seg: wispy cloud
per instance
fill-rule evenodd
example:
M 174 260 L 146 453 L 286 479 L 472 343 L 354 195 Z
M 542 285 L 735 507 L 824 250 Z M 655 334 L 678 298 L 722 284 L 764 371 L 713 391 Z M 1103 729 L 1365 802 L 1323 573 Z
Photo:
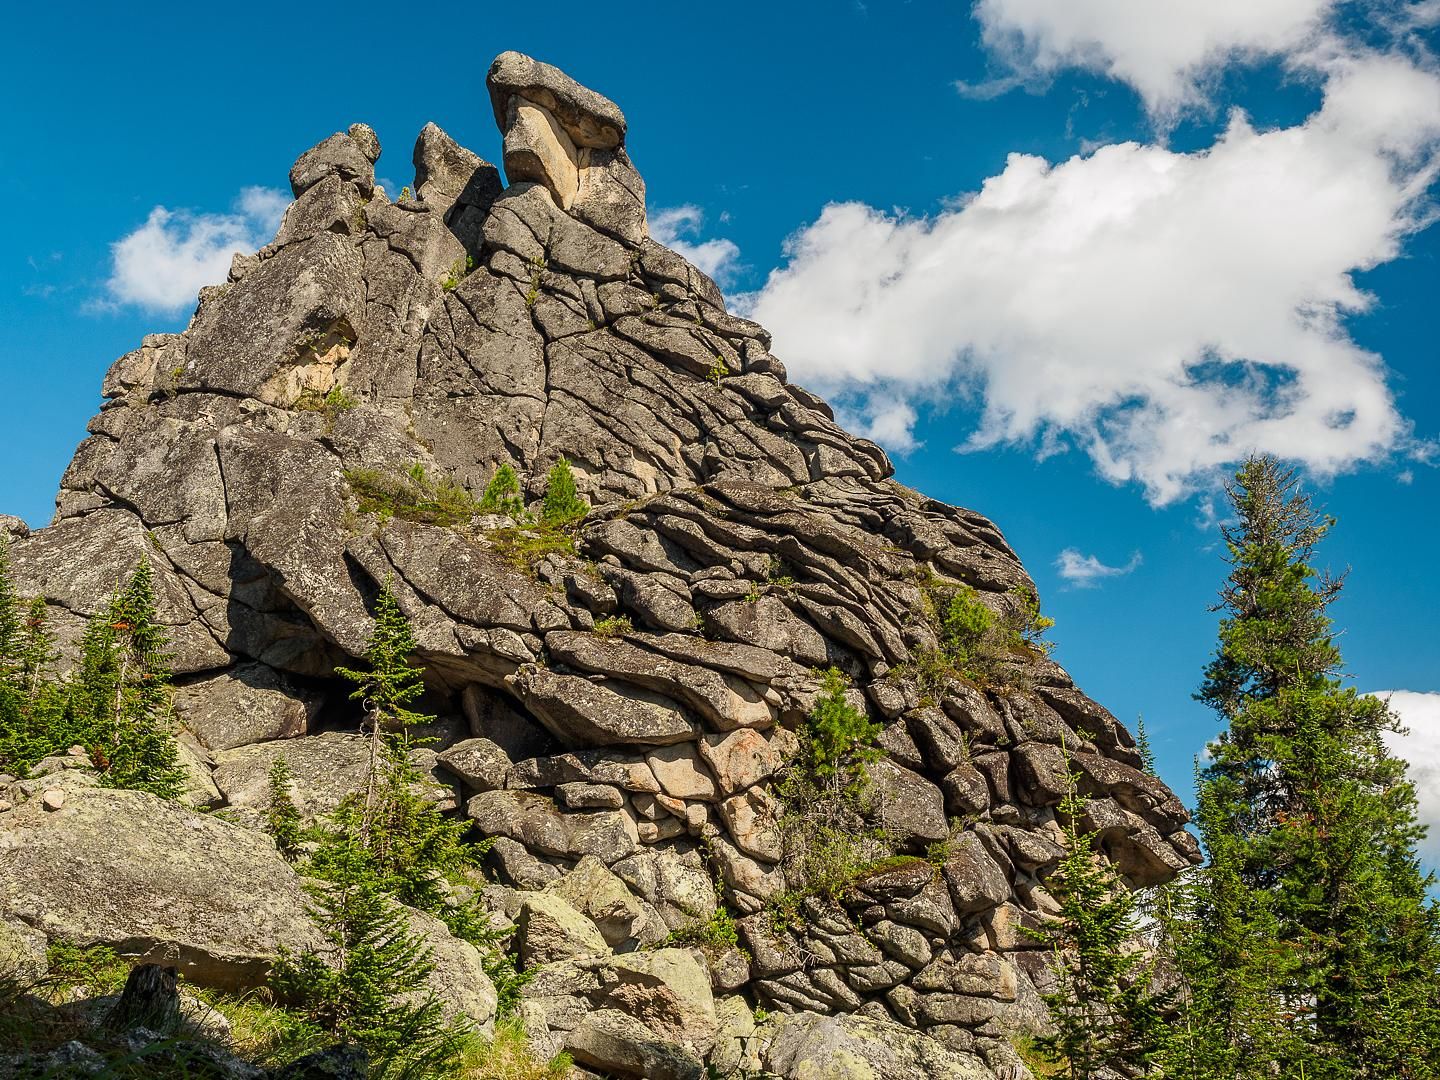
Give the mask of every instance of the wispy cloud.
M 281 191 L 260 187 L 247 187 L 239 193 L 231 213 L 207 214 L 156 206 L 141 226 L 112 244 L 112 273 L 106 285 L 111 305 L 134 305 L 151 312 L 176 313 L 194 302 L 201 287 L 224 282 L 234 253 L 255 251 L 273 236 L 290 201 Z
M 1094 555 L 1084 555 L 1077 548 L 1065 548 L 1056 559 L 1055 566 L 1061 578 L 1072 588 L 1097 588 L 1104 580 L 1127 575 L 1135 571 L 1143 563 L 1140 552 L 1134 553 L 1128 562 L 1120 566 L 1107 565 Z
M 732 241 L 725 238 L 699 239 L 704 222 L 704 212 L 692 203 L 681 206 L 656 210 L 649 217 L 649 227 L 652 238 L 658 243 L 676 251 L 723 288 L 733 281 L 740 267 L 740 248 Z

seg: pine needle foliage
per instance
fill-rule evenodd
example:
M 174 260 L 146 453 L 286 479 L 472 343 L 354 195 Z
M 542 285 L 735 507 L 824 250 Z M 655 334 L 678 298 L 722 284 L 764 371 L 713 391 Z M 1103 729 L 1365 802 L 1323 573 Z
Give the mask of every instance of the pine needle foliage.
M 479 508 L 481 512 L 503 515 L 519 520 L 525 516 L 525 505 L 520 489 L 519 478 L 514 468 L 507 462 L 502 462 L 497 468 L 480 501 Z
M 1080 831 L 1086 801 L 1078 792 L 1079 775 L 1069 772 L 1067 792 L 1058 807 L 1067 852 L 1045 884 L 1060 906 L 1058 917 L 1035 933 L 1052 947 L 1056 989 L 1044 996 L 1057 1028 L 1056 1034 L 1036 1040 L 1038 1051 L 1059 1068 L 1055 1075 L 1077 1080 L 1097 1080 L 1118 1075 L 1129 1077 L 1161 1076 L 1160 1060 L 1167 1040 L 1167 999 L 1152 990 L 1153 961 L 1141 946 L 1136 896 L 1120 879 L 1111 862 L 1096 855 L 1098 834 Z
M 1405 763 L 1388 754 L 1383 737 L 1399 726 L 1384 702 L 1358 694 L 1341 679 L 1341 659 L 1327 611 L 1343 582 L 1313 569 L 1313 552 L 1335 521 L 1317 510 L 1293 473 L 1266 456 L 1247 460 L 1227 490 L 1236 520 L 1223 531 L 1231 571 L 1220 596 L 1219 646 L 1198 695 L 1227 722 L 1199 779 L 1199 826 L 1208 860 L 1178 952 L 1192 1002 L 1192 1025 L 1202 1036 L 1178 1075 L 1212 1077 L 1268 1076 L 1373 1080 L 1434 1076 L 1440 1057 L 1440 916 L 1425 896 L 1434 879 L 1422 873 L 1414 850 L 1423 833 Z
M 584 515 L 589 507 L 579 495 L 572 467 L 569 461 L 562 455 L 558 458 L 548 474 L 542 506 L 542 520 L 545 524 L 558 525 L 566 523 Z
M 18 659 L 22 630 L 21 603 L 14 586 L 8 534 L 0 532 L 0 672 L 14 666 Z
M 371 857 L 355 832 L 333 834 L 324 865 L 324 879 L 307 886 L 313 905 L 313 917 L 330 944 L 325 954 L 282 954 L 272 970 L 271 983 L 277 994 L 294 1004 L 308 1022 L 337 1037 L 364 1046 L 371 1060 L 370 1076 L 376 1080 L 443 1080 L 456 1075 L 469 1032 L 445 1020 L 440 1002 L 426 986 L 434 964 L 421 939 L 408 931 L 403 911 L 375 879 Z
M 800 901 L 811 895 L 835 900 L 848 893 L 858 875 L 891 852 L 870 822 L 868 767 L 884 756 L 876 741 L 882 727 L 848 699 L 846 679 L 835 667 L 824 672 L 821 687 L 800 731 L 800 750 L 776 787 L 786 810 L 779 827 L 790 882 L 797 888 L 773 900 L 771 915 L 777 925 L 797 922 Z
M 300 855 L 303 838 L 302 818 L 292 796 L 292 773 L 284 755 L 276 757 L 268 773 L 269 799 L 265 817 L 267 831 L 275 842 L 278 849 L 287 860 L 293 861 Z

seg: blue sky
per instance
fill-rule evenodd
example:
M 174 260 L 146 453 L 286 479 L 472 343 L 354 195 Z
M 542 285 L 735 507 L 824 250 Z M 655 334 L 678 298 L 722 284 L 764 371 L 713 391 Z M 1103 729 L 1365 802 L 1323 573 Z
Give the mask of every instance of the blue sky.
M 1348 664 L 1361 690 L 1394 690 L 1414 733 L 1403 746 L 1440 821 L 1440 653 L 1430 614 L 1440 608 L 1440 578 L 1432 572 L 1440 514 L 1440 377 L 1435 311 L 1440 289 L 1440 231 L 1428 226 L 1440 143 L 1440 83 L 1433 58 L 1440 3 L 1214 0 L 1160 5 L 1137 0 L 983 0 L 979 3 L 833 2 L 706 5 L 485 5 L 415 17 L 392 5 L 247 4 L 244 18 L 191 5 L 31 5 L 9 14 L 0 56 L 0 174 L 11 207 L 0 265 L 0 429 L 7 433 L 0 510 L 45 523 L 60 474 L 96 405 L 103 371 L 146 333 L 183 327 L 206 272 L 268 239 L 292 160 L 309 145 L 359 119 L 375 127 L 386 149 L 377 170 L 392 191 L 409 182 L 412 139 L 430 119 L 489 160 L 500 156 L 483 77 L 493 55 L 514 47 L 556 64 L 618 101 L 630 120 L 629 150 L 648 183 L 653 225 L 712 269 L 736 304 L 768 323 L 795 380 L 831 396 L 852 424 L 888 445 L 902 481 L 995 518 L 1039 582 L 1062 661 L 1086 690 L 1127 721 L 1144 712 L 1165 777 L 1188 798 L 1192 763 L 1215 724 L 1190 697 L 1215 640 L 1211 599 L 1224 575 L 1214 522 L 1218 478 L 1250 447 L 1280 452 L 1304 467 L 1339 525 L 1322 554 L 1351 581 L 1335 611 Z

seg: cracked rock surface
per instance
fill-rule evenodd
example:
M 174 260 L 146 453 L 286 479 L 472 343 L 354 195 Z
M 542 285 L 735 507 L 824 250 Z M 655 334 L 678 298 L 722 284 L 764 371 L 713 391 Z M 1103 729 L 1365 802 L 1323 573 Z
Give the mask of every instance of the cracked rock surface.
M 1163 882 L 1197 858 L 1179 799 L 1142 768 L 1130 733 L 1041 654 L 1017 659 L 1025 689 L 919 688 L 911 662 L 939 644 L 925 611 L 924 582 L 965 583 L 1001 615 L 1032 582 L 993 522 L 900 486 L 882 449 L 841 429 L 825 402 L 790 382 L 764 328 L 731 314 L 712 280 L 647 235 L 643 182 L 627 154 L 620 108 L 544 63 L 506 52 L 488 76 L 506 175 L 429 124 L 414 144 L 415 195 L 393 202 L 374 181 L 380 141 L 364 124 L 330 136 L 300 157 L 289 175 L 295 198 L 273 243 L 234 262 L 228 283 L 205 290 L 185 332 L 150 336 L 109 370 L 102 407 L 63 478 L 53 524 L 35 532 L 4 518 L 21 594 L 44 596 L 67 643 L 143 556 L 151 560 L 178 677 L 177 710 L 215 787 L 243 823 L 276 748 L 312 772 L 305 812 L 333 807 L 354 770 L 346 692 L 332 672 L 364 651 L 374 594 L 388 577 L 417 634 L 435 726 L 423 770 L 437 781 L 435 798 L 495 838 L 488 903 L 515 926 L 520 956 L 532 971 L 521 1013 L 537 1042 L 606 1075 L 703 1077 L 707 1064 L 810 1077 L 818 1059 L 847 1062 L 845 1076 L 1022 1076 L 1008 1037 L 1044 1028 L 1048 954 L 1025 932 L 1055 911 L 1043 881 L 1063 853 L 1056 813 L 1070 753 L 1106 854 L 1133 885 Z M 886 758 L 874 771 L 885 826 L 901 854 L 920 855 L 964 821 L 941 865 L 912 858 L 865 877 L 844 906 L 806 899 L 800 927 L 777 932 L 763 909 L 791 885 L 776 837 L 777 783 L 828 666 L 850 677 L 854 700 L 881 724 Z M 500 464 L 513 466 L 532 509 L 563 454 L 590 509 L 569 543 L 547 547 L 522 521 L 471 515 L 449 522 L 366 511 L 364 484 L 420 475 L 478 498 Z M 196 964 L 232 972 L 263 957 L 271 929 L 189 947 Z M 723 905 L 739 917 L 740 948 L 655 947 Z M 44 859 L 46 830 L 27 830 L 28 804 L 0 817 L 1 864 Z M 756 1029 L 752 1005 L 778 1018 Z

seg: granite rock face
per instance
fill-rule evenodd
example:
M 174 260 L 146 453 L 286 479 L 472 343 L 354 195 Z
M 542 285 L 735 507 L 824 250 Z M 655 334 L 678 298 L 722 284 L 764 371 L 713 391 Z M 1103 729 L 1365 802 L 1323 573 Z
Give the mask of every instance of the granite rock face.
M 811 1077 L 816 1056 L 845 1058 L 855 1076 L 910 1075 L 916 1067 L 978 1077 L 1013 1068 L 1006 1036 L 1042 1026 L 1047 956 L 1021 931 L 1054 910 L 1043 881 L 1058 859 L 1063 750 L 1072 754 L 1107 854 L 1134 885 L 1165 881 L 1196 858 L 1180 801 L 1142 768 L 1130 734 L 1043 655 L 1017 659 L 1026 689 L 979 689 L 961 681 L 921 692 L 909 662 L 937 646 L 923 583 L 964 583 L 1002 615 L 1031 580 L 993 522 L 900 486 L 882 449 L 839 428 L 827 404 L 789 381 L 764 328 L 728 312 L 715 282 L 647 235 L 643 182 L 625 150 L 626 120 L 616 105 L 544 63 L 506 52 L 487 77 L 506 175 L 429 124 L 414 145 L 415 195 L 393 202 L 374 181 L 379 139 L 359 124 L 304 153 L 289 174 L 295 196 L 274 243 L 234 262 L 228 283 L 205 290 L 186 332 L 150 336 L 109 370 L 102 407 L 64 476 L 53 524 L 36 532 L 3 518 L 22 594 L 44 596 L 67 642 L 143 555 L 150 557 L 179 675 L 178 711 L 210 758 L 219 792 L 244 811 L 279 745 L 313 772 L 306 812 L 324 813 L 355 771 L 346 733 L 358 724 L 333 669 L 364 651 L 374 594 L 387 577 L 417 632 L 437 738 L 427 761 L 441 801 L 493 837 L 494 907 L 518 925 L 518 948 L 534 972 L 522 1010 L 537 1040 L 613 1075 L 702 1075 L 707 1056 Z M 888 755 L 873 777 L 898 855 L 948 842 L 944 860 L 896 860 L 861 882 L 847 911 L 807 900 L 801 928 L 776 932 L 762 909 L 790 885 L 776 835 L 776 789 L 827 666 L 847 674 Z M 374 513 L 373 490 L 460 488 L 477 499 L 500 464 L 513 466 L 532 509 L 559 457 L 569 459 L 589 510 L 568 545 L 504 517 Z M 633 951 L 708 921 L 721 904 L 740 917 L 740 949 Z M 800 1017 L 768 1035 L 736 1018 L 752 1005 Z M 0 817 L 0 836 L 21 834 L 41 812 L 26 804 Z M 235 964 L 259 963 L 264 942 L 238 943 Z M 227 952 L 196 948 L 196 962 L 230 963 Z

